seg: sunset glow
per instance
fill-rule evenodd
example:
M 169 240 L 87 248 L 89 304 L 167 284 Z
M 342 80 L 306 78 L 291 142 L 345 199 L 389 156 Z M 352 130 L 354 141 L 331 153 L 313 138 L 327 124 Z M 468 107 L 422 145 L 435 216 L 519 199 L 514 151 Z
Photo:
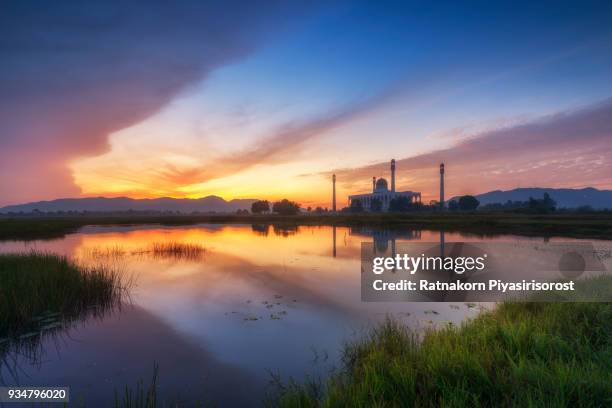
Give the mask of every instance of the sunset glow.
M 127 196 L 135 198 L 219 196 L 225 198 L 293 199 L 305 206 L 331 206 L 331 173 L 337 173 L 339 205 L 343 207 L 349 194 L 369 192 L 372 177 L 388 177 L 388 161 L 394 157 L 398 163 L 398 188 L 423 192 L 424 203 L 437 198 L 437 165 L 443 160 L 447 165 L 447 196 L 521 187 L 612 187 L 612 55 L 608 50 L 612 32 L 602 14 L 585 7 L 570 14 L 539 9 L 496 6 L 477 8 L 380 7 L 365 3 L 351 6 L 327 5 L 232 11 L 219 6 L 195 12 L 188 7 L 175 9 L 180 25 L 170 22 L 162 39 L 155 35 L 165 16 L 154 9 L 144 11 L 126 5 L 123 20 L 113 20 L 113 10 L 95 15 L 77 6 L 66 20 L 60 7 L 31 32 L 20 29 L 36 19 L 36 10 L 16 7 L 1 17 L 14 47 L 5 50 L 0 76 L 3 98 L 0 111 L 0 201 L 2 205 L 64 197 Z M 509 33 L 506 22 L 521 21 L 522 31 Z M 221 15 L 240 31 L 213 24 Z M 69 57 L 46 52 L 48 48 L 74 50 Z M 20 45 L 32 44 L 28 54 L 16 51 Z M 201 44 L 199 36 L 208 36 L 214 46 Z M 211 19 L 210 29 L 204 33 L 202 20 Z M 83 20 L 97 28 L 83 32 Z M 105 45 L 108 40 L 117 45 L 110 51 Z

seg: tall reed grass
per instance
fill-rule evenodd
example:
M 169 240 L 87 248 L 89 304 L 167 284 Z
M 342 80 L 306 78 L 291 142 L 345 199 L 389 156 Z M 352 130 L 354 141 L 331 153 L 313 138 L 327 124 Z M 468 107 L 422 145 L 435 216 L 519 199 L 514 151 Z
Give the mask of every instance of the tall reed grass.
M 153 375 L 150 385 L 146 386 L 143 380 L 137 382 L 136 388 L 132 388 L 126 385 L 121 392 L 115 389 L 115 397 L 114 408 L 154 408 L 158 407 L 157 388 L 158 373 L 159 369 L 158 364 L 154 362 Z
M 116 268 L 101 264 L 97 266 L 85 266 L 77 264 L 63 256 L 45 253 L 32 252 L 26 253 L 0 255 L 0 337 L 16 335 L 47 320 L 56 320 L 63 316 L 75 317 L 86 311 L 108 308 L 121 301 L 125 294 L 128 284 Z
M 197 260 L 202 258 L 206 252 L 206 248 L 199 244 L 176 242 L 156 242 L 151 244 L 148 250 L 154 257 L 161 258 L 168 258 L 192 260 Z

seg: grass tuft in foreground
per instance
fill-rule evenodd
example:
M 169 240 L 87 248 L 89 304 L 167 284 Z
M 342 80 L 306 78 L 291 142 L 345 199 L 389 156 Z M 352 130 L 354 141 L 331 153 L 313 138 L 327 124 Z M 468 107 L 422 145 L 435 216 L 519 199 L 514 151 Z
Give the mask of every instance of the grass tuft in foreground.
M 33 252 L 18 254 L 0 254 L 0 337 L 18 335 L 33 328 L 39 328 L 40 324 L 59 316 L 74 318 L 93 310 L 106 310 L 121 300 L 126 288 L 122 284 L 118 271 L 105 266 L 88 267 L 77 265 L 65 257 L 51 254 Z
M 392 407 L 407 406 L 426 407 L 521 406 L 539 407 L 562 406 L 599 407 L 612 405 L 612 303 L 503 303 L 496 309 L 458 327 L 450 327 L 430 330 L 420 337 L 398 322 L 389 320 L 371 332 L 367 338 L 344 347 L 343 371 L 330 378 L 322 389 L 314 389 L 309 385 L 290 383 L 284 390 L 274 405 L 285 407 Z

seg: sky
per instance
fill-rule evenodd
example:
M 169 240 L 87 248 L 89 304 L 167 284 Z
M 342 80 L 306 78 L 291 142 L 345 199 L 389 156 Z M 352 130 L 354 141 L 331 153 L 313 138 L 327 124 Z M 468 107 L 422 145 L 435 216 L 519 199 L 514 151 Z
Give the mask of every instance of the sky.
M 525 187 L 612 188 L 612 2 L 360 2 L 298 2 L 276 1 L 163 2 L 59 1 L 46 8 L 36 1 L 8 1 L 1 4 L 0 23 L 0 205 L 69 197 L 107 196 L 196 198 L 211 195 L 232 198 L 293 199 L 305 206 L 331 206 L 331 174 L 337 174 L 339 204 L 345 205 L 348 194 L 369 192 L 372 177 L 389 177 L 389 159 L 397 159 L 397 190 L 421 191 L 424 202 L 437 199 L 439 162 L 446 163 L 446 197 Z

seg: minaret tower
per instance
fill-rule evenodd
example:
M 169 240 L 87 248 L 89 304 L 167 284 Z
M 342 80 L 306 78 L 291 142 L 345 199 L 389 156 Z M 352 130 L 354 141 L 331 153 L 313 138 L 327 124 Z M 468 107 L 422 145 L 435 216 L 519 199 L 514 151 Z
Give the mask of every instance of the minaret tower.
M 392 159 L 391 162 L 391 192 L 395 193 L 395 159 Z
M 440 208 L 444 210 L 445 205 L 444 198 L 444 163 L 441 163 L 440 166 Z
M 376 189 L 376 177 L 373 177 L 372 180 L 373 183 L 372 186 L 373 187 L 372 192 L 374 193 Z
M 332 178 L 333 184 L 333 197 L 332 206 L 332 210 L 335 214 L 336 210 L 336 176 L 334 173 Z

